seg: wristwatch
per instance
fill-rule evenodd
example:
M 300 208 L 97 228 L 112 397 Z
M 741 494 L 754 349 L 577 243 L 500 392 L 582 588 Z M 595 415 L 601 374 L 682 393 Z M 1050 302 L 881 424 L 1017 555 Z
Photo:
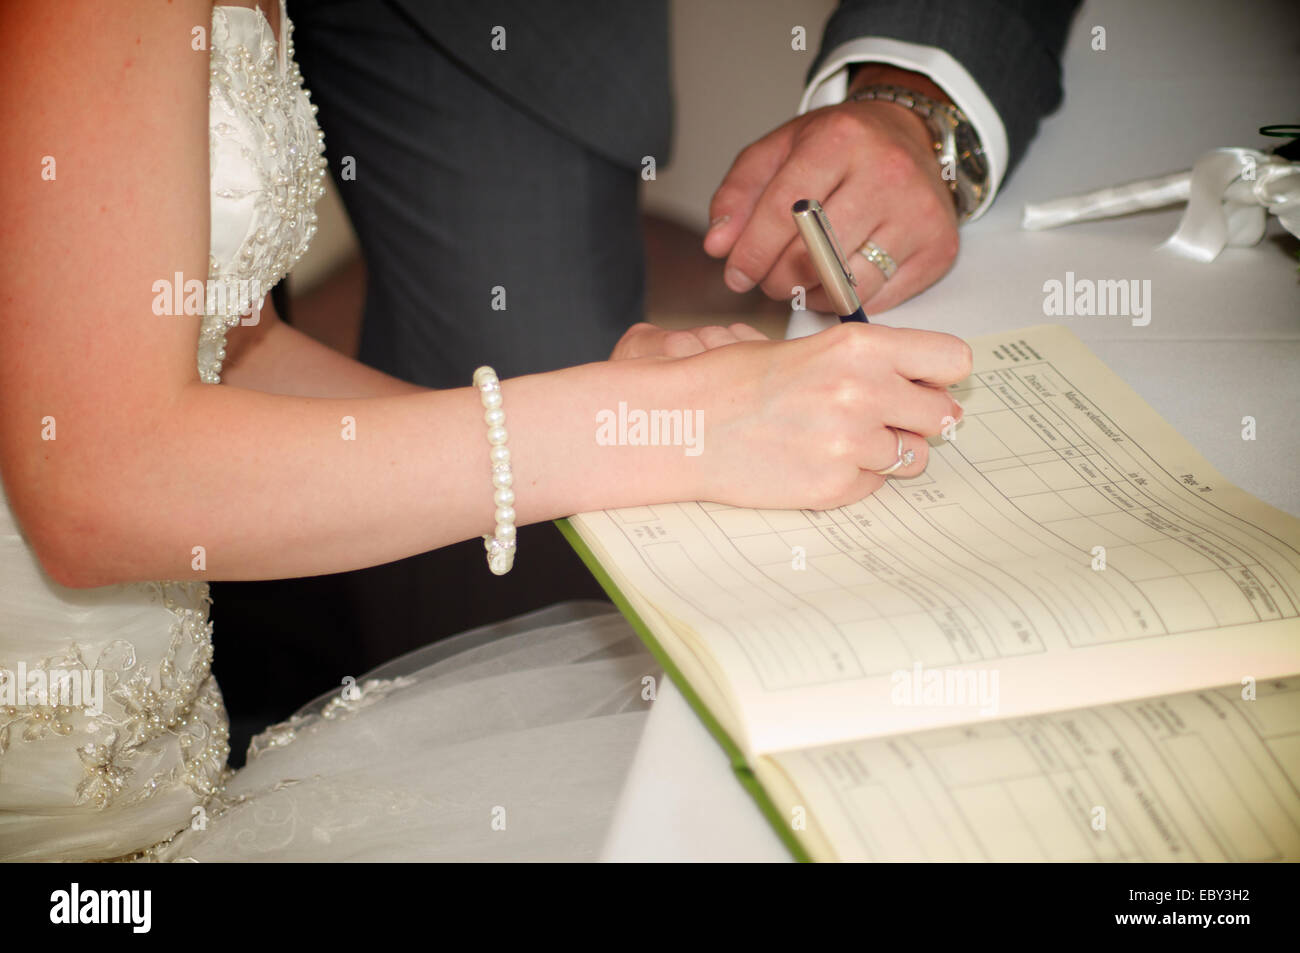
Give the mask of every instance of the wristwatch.
M 958 215 L 962 221 L 968 220 L 988 193 L 989 179 L 988 163 L 978 136 L 964 112 L 955 106 L 940 102 L 900 86 L 885 84 L 873 84 L 856 91 L 849 97 L 851 101 L 881 101 L 894 103 L 911 110 L 923 118 L 932 135 L 934 149 L 946 182 L 952 192 Z

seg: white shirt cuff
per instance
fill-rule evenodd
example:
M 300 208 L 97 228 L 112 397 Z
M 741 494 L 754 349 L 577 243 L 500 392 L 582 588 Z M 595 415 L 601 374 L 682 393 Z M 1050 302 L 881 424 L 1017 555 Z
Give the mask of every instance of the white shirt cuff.
M 1007 167 L 1009 149 L 1005 128 L 996 110 L 981 88 L 959 62 L 940 48 L 883 38 L 866 37 L 841 44 L 832 51 L 806 89 L 799 108 L 799 114 L 821 107 L 843 102 L 847 96 L 849 65 L 863 62 L 877 62 L 925 74 L 946 92 L 956 106 L 966 114 L 981 142 L 989 167 L 989 190 L 971 217 L 972 221 L 980 217 L 993 201 Z

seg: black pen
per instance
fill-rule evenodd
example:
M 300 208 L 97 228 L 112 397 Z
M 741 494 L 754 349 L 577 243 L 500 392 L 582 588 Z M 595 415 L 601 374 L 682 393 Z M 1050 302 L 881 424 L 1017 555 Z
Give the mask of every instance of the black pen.
M 841 322 L 855 321 L 868 324 L 868 319 L 855 292 L 856 279 L 849 267 L 823 209 L 817 200 L 800 199 L 792 207 L 792 215 L 822 284 Z

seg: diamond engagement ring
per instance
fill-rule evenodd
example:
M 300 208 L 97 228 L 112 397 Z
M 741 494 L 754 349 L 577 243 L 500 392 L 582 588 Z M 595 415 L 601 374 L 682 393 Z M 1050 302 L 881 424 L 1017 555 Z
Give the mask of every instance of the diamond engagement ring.
M 895 428 L 889 427 L 897 435 L 897 459 L 893 464 L 884 469 L 870 471 L 882 476 L 888 476 L 897 470 L 914 462 L 916 455 L 914 450 L 910 449 L 904 450 L 904 443 L 902 435 Z

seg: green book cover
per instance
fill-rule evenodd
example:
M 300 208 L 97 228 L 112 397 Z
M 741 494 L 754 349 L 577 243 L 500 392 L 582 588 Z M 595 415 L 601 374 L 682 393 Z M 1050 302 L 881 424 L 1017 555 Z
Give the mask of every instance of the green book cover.
M 702 701 L 647 625 L 614 582 L 594 554 L 568 519 L 555 520 L 559 529 L 616 606 L 629 622 L 667 674 L 671 678 L 702 722 L 727 754 L 736 777 L 758 806 L 794 859 L 800 862 L 811 862 L 810 857 L 779 809 L 759 783 L 742 751 Z

